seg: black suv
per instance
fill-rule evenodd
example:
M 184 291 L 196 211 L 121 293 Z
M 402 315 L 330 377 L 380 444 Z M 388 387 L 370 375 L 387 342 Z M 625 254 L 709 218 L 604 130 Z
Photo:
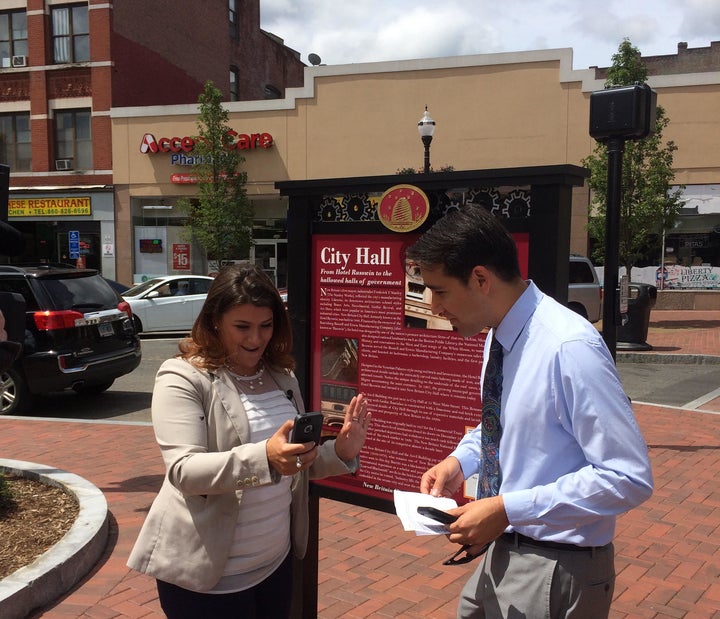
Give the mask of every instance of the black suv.
M 97 394 L 109 388 L 117 378 L 134 370 L 141 361 L 140 342 L 133 328 L 130 307 L 94 269 L 64 268 L 57 265 L 19 266 L 0 265 L 0 292 L 20 294 L 25 301 L 25 318 L 22 352 L 10 368 L 0 376 L 0 414 L 12 414 L 24 412 L 30 407 L 35 395 L 71 388 L 80 394 Z M 8 325 L 8 333 L 12 333 L 12 325 Z

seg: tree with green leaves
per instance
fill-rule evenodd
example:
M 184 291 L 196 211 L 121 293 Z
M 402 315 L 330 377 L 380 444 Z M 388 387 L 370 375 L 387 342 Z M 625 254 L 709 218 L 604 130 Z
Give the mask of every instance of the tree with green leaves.
M 619 264 L 625 267 L 629 277 L 633 265 L 643 261 L 653 262 L 661 253 L 662 232 L 672 226 L 682 205 L 680 198 L 682 188 L 671 191 L 674 176 L 673 159 L 677 147 L 673 141 L 663 142 L 663 131 L 670 122 L 662 106 L 657 105 L 654 132 L 646 138 L 626 141 L 623 156 L 622 167 L 619 237 Z M 605 248 L 605 226 L 607 210 L 607 187 L 608 159 L 606 145 L 598 141 L 591 155 L 581 162 L 590 170 L 589 185 L 592 195 L 589 213 L 588 231 L 594 243 L 593 258 L 600 263 L 604 262 Z M 608 70 L 605 87 L 629 86 L 647 81 L 647 71 L 639 50 L 625 38 L 612 58 L 612 65 Z
M 197 199 L 181 199 L 177 205 L 187 214 L 186 228 L 189 236 L 197 241 L 205 250 L 209 260 L 218 262 L 218 267 L 230 260 L 247 259 L 253 243 L 253 228 L 254 208 L 246 192 L 247 173 L 239 168 L 245 159 L 232 143 L 227 110 L 222 107 L 222 92 L 209 80 L 198 98 L 200 112 L 197 124 L 199 134 L 196 139 L 193 155 L 197 159 L 191 171 L 197 180 L 198 190 Z

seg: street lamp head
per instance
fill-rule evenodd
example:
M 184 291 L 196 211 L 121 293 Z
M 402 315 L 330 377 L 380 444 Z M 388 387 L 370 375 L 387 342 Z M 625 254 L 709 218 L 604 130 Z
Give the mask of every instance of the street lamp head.
M 423 115 L 418 124 L 418 129 L 420 136 L 424 138 L 427 137 L 432 138 L 435 130 L 435 122 L 430 116 L 426 105 L 425 110 Z
M 426 174 L 430 172 L 430 144 L 431 144 L 435 128 L 435 121 L 430 117 L 426 104 L 424 113 L 418 124 L 418 129 L 424 148 L 424 163 L 423 172 Z

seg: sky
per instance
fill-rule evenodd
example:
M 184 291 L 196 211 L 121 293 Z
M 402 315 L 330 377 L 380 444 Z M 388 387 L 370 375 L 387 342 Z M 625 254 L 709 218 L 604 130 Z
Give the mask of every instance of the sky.
M 711 41 L 720 39 L 720 0 L 358 0 L 260 0 L 261 27 L 283 39 L 287 46 L 299 52 L 303 61 L 309 65 L 308 54 L 318 54 L 324 64 L 330 65 L 559 48 L 573 48 L 573 69 L 611 66 L 613 56 L 625 37 L 644 55 L 676 55 L 678 42 L 687 42 L 689 48 L 709 47 Z

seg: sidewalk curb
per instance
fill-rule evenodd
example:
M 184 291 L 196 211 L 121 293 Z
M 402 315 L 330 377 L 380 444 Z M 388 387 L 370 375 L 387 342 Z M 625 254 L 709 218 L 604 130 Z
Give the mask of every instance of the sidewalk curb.
M 617 351 L 616 356 L 616 362 L 639 363 L 678 364 L 720 365 L 720 356 L 695 354 L 670 354 L 658 353 L 653 351 L 633 352 Z
M 0 458 L 0 471 L 32 479 L 61 488 L 75 497 L 79 505 L 79 515 L 64 537 L 29 565 L 21 568 L 0 581 L 0 615 L 5 619 L 23 619 L 33 610 L 58 599 L 84 577 L 97 562 L 105 549 L 108 537 L 108 512 L 106 499 L 98 488 L 79 476 L 42 464 Z

